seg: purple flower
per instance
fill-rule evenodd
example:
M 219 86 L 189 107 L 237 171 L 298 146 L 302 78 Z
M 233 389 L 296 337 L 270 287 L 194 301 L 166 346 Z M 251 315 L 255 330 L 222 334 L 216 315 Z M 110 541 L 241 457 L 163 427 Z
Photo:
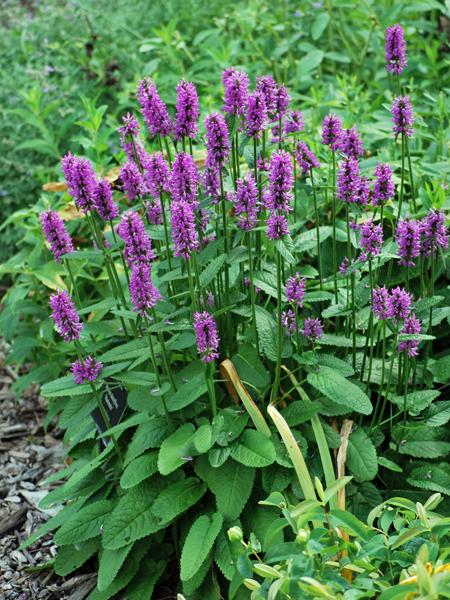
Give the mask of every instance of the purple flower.
M 77 207 L 86 212 L 94 208 L 94 201 L 97 182 L 95 173 L 89 160 L 82 158 L 76 157 L 69 152 L 61 161 L 62 169 L 66 180 L 68 192 L 73 198 Z
M 359 228 L 361 236 L 360 243 L 360 248 L 362 251 L 360 258 L 362 261 L 366 261 L 367 259 L 377 255 L 380 253 L 383 241 L 383 230 L 381 225 L 375 225 L 372 219 L 369 220 L 360 225 Z
M 400 96 L 395 98 L 391 109 L 394 125 L 393 130 L 396 135 L 403 134 L 408 137 L 412 137 L 413 127 L 413 115 L 412 106 L 408 96 Z
M 403 328 L 401 331 L 402 334 L 409 334 L 415 335 L 420 334 L 421 330 L 421 323 L 415 314 L 411 314 L 405 318 Z M 418 348 L 420 341 L 418 340 L 408 340 L 406 341 L 401 341 L 398 346 L 398 351 L 407 353 L 408 357 L 413 358 L 418 355 Z
M 220 187 L 220 179 L 219 168 L 215 162 L 211 160 L 211 156 L 207 156 L 205 163 L 205 168 L 203 174 L 202 181 L 206 196 L 212 197 L 213 203 L 217 203 L 219 200 L 221 192 Z
M 40 219 L 44 235 L 47 241 L 50 245 L 50 249 L 56 261 L 60 263 L 61 256 L 74 251 L 74 247 L 70 236 L 65 227 L 61 218 L 57 212 L 49 210 L 40 214 Z
M 389 318 L 389 292 L 385 286 L 381 287 L 379 286 L 373 289 L 372 298 L 372 310 L 375 315 L 381 320 L 385 320 Z
M 140 126 L 138 120 L 130 113 L 128 113 L 122 117 L 122 121 L 123 125 L 118 128 L 121 140 L 121 145 L 129 160 L 134 162 L 135 156 L 133 144 L 133 139 L 138 156 L 141 160 L 145 153 L 145 152 L 137 139 L 140 131 Z
M 387 72 L 392 72 L 400 75 L 407 65 L 406 44 L 404 38 L 404 33 L 403 28 L 398 24 L 396 24 L 386 29 L 386 43 L 385 47 L 386 63 Z
M 410 294 L 405 290 L 399 287 L 391 289 L 387 305 L 388 307 L 388 316 L 396 320 L 400 319 L 404 319 L 410 314 L 410 310 L 412 299 Z
M 144 224 L 139 215 L 135 212 L 130 210 L 123 213 L 121 220 L 116 229 L 118 234 L 124 242 L 125 246 L 124 255 L 127 262 L 128 266 L 132 266 L 138 263 L 148 263 L 155 259 L 155 254 L 152 248 L 152 243 L 145 230 Z
M 224 104 L 223 108 L 224 112 L 237 115 L 241 115 L 244 113 L 245 107 L 247 101 L 249 81 L 246 73 L 234 69 L 225 71 L 222 78 L 224 87 Z
M 255 227 L 258 221 L 258 188 L 253 176 L 250 172 L 243 178 L 237 180 L 237 187 L 234 199 L 235 207 L 235 211 L 238 216 L 237 225 L 240 229 L 249 231 Z
M 266 106 L 268 112 L 272 112 L 275 110 L 277 97 L 277 86 L 275 80 L 270 76 L 262 76 L 256 78 L 256 90 L 264 95 Z
M 129 161 L 122 166 L 120 173 L 120 178 L 128 199 L 132 201 L 138 196 L 143 196 L 146 192 L 146 188 L 144 180 L 140 171 L 136 163 Z
M 282 325 L 286 330 L 289 336 L 297 331 L 297 324 L 295 314 L 291 308 L 286 311 L 282 311 L 281 316 L 281 321 Z
M 309 341 L 313 343 L 322 337 L 323 333 L 323 326 L 321 322 L 318 318 L 306 318 L 304 321 L 304 325 L 303 334 Z
M 208 363 L 219 357 L 218 349 L 219 345 L 219 340 L 216 323 L 213 316 L 206 311 L 194 313 L 194 327 L 198 352 L 201 356 L 202 361 Z
M 267 110 L 264 96 L 261 91 L 256 91 L 250 95 L 249 94 L 246 110 L 246 135 L 250 137 L 259 138 L 263 131 L 267 120 Z
M 169 182 L 170 174 L 169 167 L 161 152 L 157 152 L 148 155 L 145 165 L 144 175 L 149 193 L 156 198 L 160 198 L 161 192 L 165 192 L 169 191 Z
M 290 101 L 290 97 L 285 86 L 281 84 L 277 88 L 275 94 L 275 112 L 279 115 L 283 115 L 287 110 Z
M 267 225 L 267 236 L 271 239 L 279 239 L 289 233 L 287 220 L 284 214 L 271 213 L 266 223 Z
M 137 93 L 137 97 L 139 102 L 144 119 L 151 135 L 153 136 L 157 135 L 166 136 L 172 132 L 172 123 L 166 106 L 159 97 L 156 86 L 148 77 L 139 82 Z
M 70 297 L 66 291 L 58 291 L 58 292 L 50 296 L 50 306 L 52 310 L 51 316 L 55 323 L 55 328 L 66 342 L 78 340 L 83 327 L 83 325 L 77 312 L 74 304 Z
M 298 141 L 295 150 L 295 158 L 298 162 L 299 166 L 303 173 L 310 173 L 311 169 L 320 167 L 320 163 L 312 151 L 305 142 Z
M 322 144 L 330 146 L 331 150 L 335 151 L 339 149 L 341 141 L 342 133 L 342 124 L 340 119 L 337 115 L 333 114 L 327 114 L 324 119 L 322 127 Z
M 157 198 L 150 201 L 145 202 L 146 213 L 149 224 L 155 225 L 159 225 L 163 223 L 163 218 L 161 201 Z
M 303 300 L 306 290 L 306 279 L 301 277 L 299 273 L 297 273 L 294 275 L 289 277 L 286 283 L 285 289 L 285 293 L 287 300 L 293 304 L 297 305 L 299 308 L 303 308 Z
M 111 187 L 107 180 L 101 180 L 97 185 L 95 193 L 94 205 L 97 212 L 104 221 L 109 221 L 115 219 L 119 213 L 118 205 L 114 202 Z
M 388 164 L 378 164 L 375 169 L 374 174 L 376 178 L 375 180 L 373 194 L 373 205 L 383 204 L 385 203 L 394 196 L 395 190 L 394 184 L 392 178 L 392 170 Z
M 350 263 L 350 262 L 348 257 L 344 257 L 344 258 L 339 266 L 339 272 L 343 275 L 345 276 L 347 274 Z
M 290 205 L 292 197 L 292 187 L 294 182 L 292 161 L 289 153 L 283 150 L 279 150 L 271 155 L 269 169 L 269 192 L 265 200 L 267 208 L 272 212 L 288 212 L 293 209 Z
M 346 158 L 339 166 L 337 184 L 337 195 L 343 202 L 354 202 L 356 197 L 357 198 L 360 185 L 360 173 L 358 161 L 352 158 Z
M 194 84 L 186 81 L 180 81 L 177 87 L 176 115 L 174 123 L 174 128 L 175 138 L 178 140 L 185 136 L 192 139 L 195 139 L 198 129 L 199 107 L 199 102 L 197 92 Z
M 99 362 L 93 356 L 88 355 L 84 360 L 78 360 L 73 363 L 71 367 L 71 371 L 76 384 L 82 384 L 87 381 L 88 382 L 93 382 L 97 379 L 103 368 L 103 363 Z
M 416 221 L 400 220 L 398 223 L 395 234 L 395 238 L 398 248 L 398 253 L 401 257 L 400 264 L 411 267 L 415 266 L 414 260 L 420 253 L 421 230 L 420 223 Z
M 356 188 L 356 193 L 353 199 L 354 203 L 364 206 L 368 204 L 369 199 L 370 195 L 370 186 L 369 181 L 367 177 L 360 177 L 358 184 Z
M 184 201 L 177 201 L 172 204 L 171 211 L 172 236 L 175 248 L 174 251 L 175 256 L 180 256 L 189 261 L 192 252 L 198 250 L 200 245 L 197 232 L 195 226 L 195 215 L 193 205 Z
M 269 162 L 266 158 L 262 157 L 259 157 L 257 161 L 257 165 L 258 171 L 265 172 L 269 171 L 269 166 L 270 166 Z
M 302 113 L 299 111 L 291 111 L 285 121 L 284 126 L 284 130 L 285 134 L 290 134 L 297 133 L 304 130 L 304 119 Z
M 420 252 L 422 256 L 428 257 L 432 255 L 435 256 L 437 253 L 439 248 L 446 249 L 448 245 L 448 233 L 445 224 L 445 216 L 443 212 L 431 209 L 427 215 L 420 221 L 421 239 L 421 248 Z
M 183 152 L 176 155 L 172 168 L 172 172 L 170 176 L 169 184 L 172 197 L 175 202 L 183 201 L 196 206 L 198 202 L 197 197 L 200 178 L 195 162 L 191 155 Z
M 162 297 L 159 291 L 155 286 L 151 278 L 151 269 L 149 265 L 145 263 L 138 263 L 133 266 L 130 281 L 130 294 L 134 309 L 136 311 L 143 317 L 149 316 L 149 312 L 157 303 Z
M 362 140 L 358 133 L 358 132 L 355 126 L 347 130 L 343 130 L 341 136 L 340 149 L 348 158 L 352 158 L 357 159 L 363 155 L 363 145 Z
M 222 167 L 228 158 L 230 148 L 229 133 L 227 124 L 224 117 L 219 113 L 214 113 L 207 116 L 205 120 L 206 138 L 206 143 L 209 159 L 220 167 Z

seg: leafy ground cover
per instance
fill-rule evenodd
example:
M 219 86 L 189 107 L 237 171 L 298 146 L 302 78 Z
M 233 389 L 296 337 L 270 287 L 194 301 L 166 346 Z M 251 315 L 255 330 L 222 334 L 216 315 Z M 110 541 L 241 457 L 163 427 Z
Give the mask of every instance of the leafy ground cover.
M 445 221 L 446 111 L 444 99 L 429 82 L 442 74 L 436 25 L 442 6 L 431 16 L 418 5 L 404 13 L 431 35 L 427 42 L 406 28 L 407 54 L 400 25 L 388 30 L 365 12 L 356 13 L 367 33 L 362 53 L 355 50 L 359 33 L 349 36 L 341 10 L 332 28 L 329 11 L 300 15 L 282 27 L 300 30 L 283 46 L 284 28 L 262 47 L 245 29 L 261 3 L 223 19 L 241 29 L 229 44 L 241 65 L 252 50 L 261 61 L 256 77 L 230 65 L 228 53 L 207 74 L 185 73 L 195 84 L 158 77 L 140 80 L 136 97 L 119 93 L 120 110 L 133 110 L 118 122 L 106 105 L 86 96 L 69 153 L 60 161 L 64 180 L 50 182 L 36 204 L 10 218 L 23 233 L 23 247 L 2 269 L 14 280 L 1 317 L 14 365 L 32 361 L 35 366 L 14 385 L 18 392 L 37 381 L 49 403 L 48 422 L 58 416 L 71 462 L 49 482 L 64 481 L 41 504 L 62 509 L 24 544 L 52 531 L 59 551 L 53 565 L 57 573 L 66 575 L 89 561 L 98 563 L 98 581 L 91 598 L 158 596 L 161 582 L 186 598 L 406 597 L 444 598 L 449 592 L 446 553 L 449 502 L 448 435 L 448 290 L 445 279 L 448 239 Z M 274 16 L 284 24 L 291 8 L 289 3 L 274 13 L 262 10 L 264 28 Z M 211 56 L 215 34 L 204 30 L 198 44 Z M 436 67 L 429 79 L 419 76 L 427 55 Z M 111 409 L 111 398 L 127 397 L 125 411 Z M 141 52 L 154 51 L 151 40 L 142 42 Z M 383 21 L 399 8 L 384 11 Z M 301 59 L 290 52 L 300 45 Z

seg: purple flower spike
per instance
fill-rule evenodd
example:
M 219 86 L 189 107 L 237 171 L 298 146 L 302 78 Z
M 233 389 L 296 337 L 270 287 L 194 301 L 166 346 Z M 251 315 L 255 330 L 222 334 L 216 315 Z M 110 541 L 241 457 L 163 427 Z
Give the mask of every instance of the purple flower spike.
M 197 197 L 200 178 L 196 165 L 190 154 L 184 153 L 179 153 L 174 160 L 169 182 L 172 197 L 175 202 L 183 201 L 196 206 L 198 202 Z
M 346 276 L 350 265 L 350 262 L 348 257 L 344 257 L 344 258 L 339 266 L 339 271 L 342 275 Z
M 74 304 L 70 297 L 66 291 L 58 291 L 58 292 L 50 296 L 50 306 L 52 310 L 51 316 L 55 323 L 55 328 L 66 342 L 75 341 L 79 339 L 83 326 Z
M 388 311 L 389 317 L 395 320 L 401 319 L 405 319 L 410 314 L 410 310 L 412 299 L 410 294 L 400 287 L 396 287 L 391 290 L 388 302 Z
M 107 180 L 102 180 L 97 185 L 95 193 L 95 208 L 100 217 L 105 221 L 109 221 L 115 219 L 119 213 L 118 205 L 114 202 L 111 186 Z
M 364 261 L 377 255 L 380 253 L 383 242 L 383 230 L 381 225 L 375 225 L 372 218 L 359 226 L 360 234 L 361 232 L 360 247 L 362 251 L 360 258 L 363 262 Z
M 322 144 L 330 146 L 331 150 L 335 151 L 339 149 L 341 141 L 342 135 L 342 123 L 340 119 L 337 115 L 333 114 L 329 114 L 325 116 L 322 127 Z
M 363 155 L 363 145 L 362 140 L 355 126 L 347 130 L 343 130 L 340 145 L 340 150 L 349 158 L 357 159 Z
M 130 210 L 122 214 L 120 223 L 115 230 L 124 242 L 125 246 L 124 255 L 129 267 L 139 263 L 148 263 L 155 259 L 155 254 L 152 248 L 152 243 L 145 230 L 144 224 L 139 215 L 135 212 Z
M 208 363 L 219 357 L 218 349 L 219 345 L 219 338 L 217 330 L 217 326 L 213 316 L 206 311 L 194 313 L 194 327 L 198 352 L 201 356 L 202 361 Z
M 146 188 L 144 180 L 140 171 L 136 163 L 129 161 L 122 166 L 120 173 L 120 178 L 122 182 L 123 188 L 129 200 L 132 201 L 139 196 L 144 196 L 146 192 Z
M 303 308 L 303 301 L 306 290 L 306 279 L 301 277 L 299 273 L 294 274 L 296 275 L 289 277 L 286 283 L 285 289 L 285 293 L 287 300 L 293 304 L 297 305 L 299 308 Z
M 145 166 L 144 176 L 146 181 L 149 193 L 156 198 L 160 198 L 161 192 L 169 192 L 169 180 L 170 174 L 169 167 L 161 152 L 156 152 L 148 156 Z
M 199 109 L 199 102 L 197 92 L 194 84 L 186 81 L 180 81 L 177 87 L 177 92 L 176 115 L 174 125 L 175 138 L 179 140 L 184 136 L 193 139 L 196 137 L 198 129 Z
M 83 360 L 78 360 L 73 363 L 71 367 L 71 371 L 76 384 L 82 384 L 85 382 L 93 382 L 97 379 L 101 372 L 103 368 L 103 363 L 99 362 L 93 357 L 89 355 Z
M 302 113 L 299 111 L 291 111 L 288 116 L 284 124 L 284 134 L 290 134 L 297 133 L 304 130 L 304 119 Z
M 206 195 L 212 198 L 213 203 L 217 204 L 219 200 L 221 191 L 220 188 L 220 179 L 219 168 L 214 161 L 212 161 L 210 156 L 207 156 L 205 163 L 205 167 L 202 178 L 202 181 L 205 192 Z
M 413 132 L 413 112 L 410 100 L 408 96 L 400 96 L 395 98 L 391 110 L 393 118 L 393 130 L 396 136 L 402 134 L 407 137 L 411 137 Z
M 277 91 L 277 86 L 275 80 L 270 76 L 262 76 L 256 78 L 256 90 L 264 95 L 266 106 L 268 112 L 272 112 L 276 109 Z
M 86 212 L 94 208 L 95 191 L 97 184 L 96 176 L 89 160 L 76 157 L 69 152 L 61 161 L 62 169 L 66 180 L 68 192 L 74 200 L 77 207 Z
M 246 136 L 256 138 L 260 137 L 264 129 L 267 119 L 267 110 L 264 96 L 261 91 L 256 91 L 248 97 L 246 112 Z
M 297 330 L 297 324 L 295 314 L 291 308 L 286 311 L 282 311 L 281 316 L 281 321 L 282 325 L 286 330 L 289 336 L 293 335 Z
M 230 147 L 229 132 L 227 124 L 224 117 L 219 113 L 214 113 L 207 116 L 205 120 L 206 138 L 206 143 L 208 154 L 210 161 L 215 163 L 217 166 L 222 167 L 228 158 Z
M 398 23 L 386 29 L 386 42 L 385 46 L 386 62 L 386 67 L 388 72 L 392 72 L 399 75 L 407 65 L 406 44 L 404 38 L 404 33 L 403 29 Z
M 358 195 L 360 184 L 360 173 L 358 161 L 352 158 L 348 158 L 339 165 L 337 185 L 337 195 L 343 202 L 354 202 Z
M 157 303 L 162 297 L 159 291 L 155 286 L 151 278 L 151 269 L 149 265 L 144 263 L 134 265 L 133 267 L 130 282 L 130 294 L 134 309 L 137 312 L 142 316 L 145 317 L 149 316 L 149 311 L 156 306 Z
M 446 249 L 448 245 L 448 233 L 445 224 L 445 216 L 443 212 L 431 209 L 427 215 L 420 221 L 421 239 L 421 255 L 427 257 L 432 256 L 436 256 L 439 248 Z
M 226 113 L 238 115 L 243 115 L 247 101 L 249 81 L 246 73 L 233 69 L 225 71 L 223 75 L 224 95 L 224 104 L 223 109 Z
M 277 87 L 275 95 L 275 112 L 279 115 L 284 115 L 289 107 L 290 97 L 285 86 L 281 84 Z
M 415 266 L 414 259 L 420 255 L 420 246 L 421 234 L 420 223 L 415 221 L 401 220 L 396 227 L 395 238 L 398 248 L 398 253 L 401 257 L 400 264 L 411 267 Z
M 287 220 L 285 215 L 275 213 L 271 213 L 266 223 L 267 225 L 267 236 L 271 239 L 279 239 L 288 234 L 289 232 Z
M 139 157 L 143 156 L 144 151 L 137 140 L 140 130 L 140 126 L 138 120 L 130 113 L 128 113 L 122 117 L 122 125 L 118 129 L 121 140 L 121 145 L 129 160 L 134 162 L 135 158 L 133 143 L 133 139 Z
M 294 181 L 292 160 L 290 154 L 284 150 L 280 150 L 271 154 L 269 169 L 269 192 L 265 200 L 267 208 L 272 212 L 289 212 L 293 209 L 290 205 L 292 198 L 292 189 Z
M 166 106 L 159 97 L 156 86 L 148 77 L 139 82 L 137 93 L 137 97 L 139 102 L 144 119 L 151 135 L 154 136 L 156 135 L 167 136 L 172 132 L 172 123 Z
M 163 224 L 163 218 L 161 201 L 157 198 L 150 201 L 145 202 L 146 214 L 148 219 L 148 223 L 154 225 L 158 225 Z
M 66 229 L 62 219 L 56 211 L 48 211 L 40 214 L 40 219 L 44 235 L 47 241 L 50 245 L 50 249 L 56 261 L 60 263 L 61 256 L 74 251 L 74 247 L 70 236 Z
M 296 146 L 295 151 L 295 158 L 299 166 L 303 173 L 309 173 L 312 168 L 316 168 L 320 167 L 320 163 L 312 151 L 305 142 L 299 141 Z
M 197 251 L 200 246 L 197 232 L 195 226 L 195 214 L 192 204 L 182 201 L 172 203 L 171 212 L 172 236 L 175 248 L 174 255 L 182 257 L 188 261 L 193 251 Z
M 234 199 L 235 205 L 235 211 L 238 216 L 237 225 L 240 229 L 249 231 L 255 227 L 258 221 L 258 190 L 257 185 L 253 176 L 250 172 L 245 177 L 237 180 L 237 187 Z
M 410 334 L 415 335 L 420 334 L 421 330 L 421 323 L 414 313 L 405 318 L 404 323 L 403 329 L 401 331 L 402 334 Z M 418 348 L 420 341 L 418 340 L 408 340 L 406 341 L 401 341 L 398 346 L 398 351 L 407 353 L 408 357 L 413 358 L 418 355 Z
M 375 315 L 381 320 L 385 320 L 389 318 L 389 292 L 385 286 L 381 287 L 377 287 L 373 289 L 372 300 L 372 310 Z
M 376 179 L 375 180 L 373 194 L 373 205 L 384 204 L 394 196 L 395 190 L 394 184 L 392 178 L 392 170 L 388 164 L 378 164 L 375 169 L 374 174 Z
M 323 326 L 321 322 L 318 318 L 306 318 L 304 321 L 304 325 L 303 334 L 312 344 L 322 337 L 323 333 Z

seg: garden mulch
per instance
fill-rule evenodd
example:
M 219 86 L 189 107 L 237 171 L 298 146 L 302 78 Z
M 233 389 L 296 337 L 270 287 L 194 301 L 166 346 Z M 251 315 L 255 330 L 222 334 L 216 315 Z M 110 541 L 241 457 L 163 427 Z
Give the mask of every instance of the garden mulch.
M 37 387 L 29 389 L 17 399 L 10 388 L 17 376 L 13 369 L 4 364 L 5 347 L 0 347 L 0 600 L 16 599 L 21 600 L 47 599 L 80 600 L 86 597 L 96 584 L 95 573 L 74 574 L 65 578 L 58 577 L 49 566 L 45 566 L 56 554 L 57 548 L 49 534 L 27 548 L 20 551 L 19 546 L 37 527 L 50 518 L 52 511 L 43 511 L 38 508 L 39 502 L 51 487 L 40 485 L 44 480 L 64 466 L 64 453 L 61 440 L 62 434 L 55 423 L 51 423 L 45 432 L 44 425 L 47 403 L 39 396 Z

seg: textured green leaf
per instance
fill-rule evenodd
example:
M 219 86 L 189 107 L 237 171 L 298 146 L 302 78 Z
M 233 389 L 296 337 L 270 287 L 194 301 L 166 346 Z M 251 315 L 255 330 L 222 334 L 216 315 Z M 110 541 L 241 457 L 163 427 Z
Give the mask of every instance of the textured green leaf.
M 232 458 L 246 466 L 251 467 L 262 467 L 270 465 L 275 461 L 276 455 L 275 447 L 272 441 L 261 433 L 255 430 L 247 429 L 239 439 L 237 443 L 232 450 Z
M 311 28 L 311 35 L 313 40 L 317 41 L 321 37 L 325 30 L 329 22 L 330 18 L 328 12 L 320 11 L 315 18 Z
M 309 373 L 307 377 L 309 383 L 320 392 L 334 402 L 346 406 L 351 411 L 355 411 L 364 414 L 370 414 L 372 411 L 372 405 L 367 395 L 356 385 L 343 377 L 340 373 L 329 367 L 325 366 L 321 366 L 317 372 Z
M 85 541 L 98 536 L 101 532 L 102 526 L 113 508 L 113 502 L 110 500 L 100 500 L 83 507 L 58 530 L 54 536 L 54 540 L 57 545 L 61 545 L 72 544 Z
M 232 521 L 238 518 L 248 500 L 253 487 L 255 476 L 255 470 L 229 459 L 224 464 L 217 468 L 211 467 L 205 457 L 201 457 L 196 463 L 196 473 L 206 482 L 216 498 L 217 509 L 222 515 L 225 521 Z
M 97 585 L 98 591 L 105 591 L 111 583 L 112 583 L 134 544 L 132 543 L 119 549 L 113 550 L 105 549 L 104 548 L 100 554 L 99 561 Z
M 425 426 L 419 426 L 419 427 L 407 429 L 402 427 L 394 429 L 394 437 L 398 443 L 398 450 L 401 454 L 405 454 L 417 458 L 435 458 L 447 455 L 450 451 L 450 442 L 448 442 L 448 435 L 445 429 L 436 427 L 432 428 Z
M 206 287 L 216 276 L 225 263 L 227 256 L 226 254 L 222 254 L 215 258 L 211 261 L 204 267 L 202 269 L 200 276 L 200 285 L 202 289 Z
M 450 401 L 440 401 L 433 404 L 429 407 L 427 411 L 424 415 L 425 420 L 425 424 L 430 427 L 434 427 L 441 426 L 447 423 L 450 419 Z
M 155 532 L 161 528 L 160 521 L 154 514 L 152 510 L 153 504 L 162 486 L 160 479 L 154 477 L 130 489 L 119 501 L 113 512 L 109 514 L 105 524 L 102 539 L 102 546 L 107 549 L 118 549 Z
M 61 546 L 58 551 L 54 564 L 54 569 L 57 575 L 62 576 L 66 576 L 80 567 L 92 556 L 96 553 L 99 547 L 99 538 L 94 538 L 78 544 Z
M 328 334 L 324 333 L 320 340 L 320 345 L 328 345 L 340 347 L 349 347 L 349 348 L 353 346 L 353 342 L 351 337 L 347 337 L 340 335 Z M 356 336 L 356 347 L 364 347 L 365 343 L 365 336 Z
M 207 515 L 203 515 L 197 518 L 192 525 L 189 531 L 184 544 L 181 556 L 180 567 L 180 577 L 183 582 L 192 578 L 198 571 L 207 557 L 221 529 L 223 521 L 222 515 L 218 513 L 214 513 L 211 518 Z
M 211 567 L 212 563 L 211 555 L 209 555 L 202 564 L 200 568 L 194 576 L 190 579 L 183 582 L 183 593 L 186 599 L 191 598 L 198 600 L 203 600 L 203 596 L 193 596 L 193 593 L 198 590 L 206 576 Z
M 204 372 L 202 371 L 185 383 L 182 384 L 175 393 L 169 396 L 167 406 L 168 404 L 168 410 L 172 412 L 179 410 L 188 406 L 194 402 L 204 394 L 207 392 L 207 386 Z
M 210 448 L 213 442 L 212 432 L 212 428 L 209 423 L 205 423 L 198 428 L 194 435 L 194 446 L 197 452 L 201 454 L 207 452 Z
M 190 477 L 177 482 L 164 489 L 158 496 L 154 502 L 153 507 L 153 512 L 160 522 L 165 524 L 169 522 L 180 514 L 184 512 L 199 501 L 206 491 L 206 485 L 201 482 L 195 477 Z
M 327 366 L 334 369 L 338 371 L 345 377 L 350 377 L 354 374 L 354 370 L 351 365 L 347 362 L 333 355 L 324 353 L 320 352 L 322 353 L 317 353 L 317 361 L 319 365 Z
M 406 407 L 409 414 L 413 416 L 417 416 L 435 400 L 440 394 L 440 390 L 420 390 L 407 394 L 406 401 Z M 403 411 L 404 405 L 404 396 L 393 396 L 389 399 Z
M 271 314 L 260 306 L 256 306 L 256 322 L 259 339 L 262 349 L 267 358 L 272 361 L 276 362 L 277 334 L 277 328 L 275 320 Z M 290 355 L 291 349 L 290 343 L 286 336 L 283 340 L 282 356 L 287 357 Z
M 169 431 L 165 418 L 155 417 L 148 422 L 138 426 L 128 447 L 125 457 L 125 465 L 138 456 L 150 448 L 158 448 L 167 436 Z
M 172 472 L 185 463 L 193 448 L 193 443 L 195 428 L 192 423 L 186 423 L 165 439 L 161 445 L 158 458 L 158 470 L 163 475 L 167 475 Z
M 158 454 L 156 450 L 152 451 L 149 451 L 130 462 L 123 472 L 120 480 L 120 484 L 123 489 L 127 489 L 133 487 L 157 472 L 157 466 Z
M 319 413 L 321 408 L 319 403 L 305 400 L 293 401 L 283 410 L 282 415 L 290 427 L 294 427 L 308 421 L 314 415 Z
M 363 429 L 359 428 L 349 436 L 349 440 L 347 456 L 347 465 L 357 481 L 370 481 L 376 476 L 378 469 L 378 463 L 376 450 L 372 441 Z
M 430 361 L 429 369 L 433 375 L 434 381 L 441 383 L 446 383 L 450 378 L 450 354 L 436 360 Z
M 149 600 L 152 596 L 154 588 L 156 584 L 164 572 L 166 567 L 166 561 L 155 562 L 147 558 L 142 562 L 136 575 L 127 587 L 124 594 L 124 598 L 128 600 Z
M 234 575 L 235 569 L 229 541 L 226 534 L 222 529 L 217 538 L 214 554 L 214 560 L 225 578 L 231 581 Z
M 429 464 L 415 468 L 407 479 L 408 483 L 418 488 L 442 493 L 450 496 L 450 463 L 440 463 L 438 464 Z

